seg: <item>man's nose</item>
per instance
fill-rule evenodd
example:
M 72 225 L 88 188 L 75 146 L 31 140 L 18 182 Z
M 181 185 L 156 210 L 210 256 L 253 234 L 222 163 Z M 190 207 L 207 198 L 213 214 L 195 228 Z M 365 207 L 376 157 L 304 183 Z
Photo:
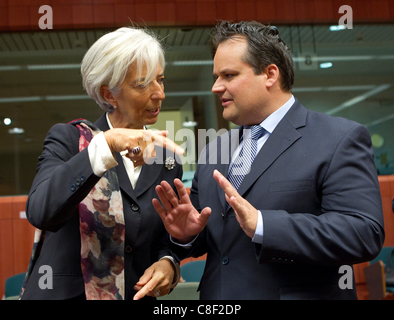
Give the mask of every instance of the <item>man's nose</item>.
M 214 94 L 218 94 L 219 95 L 225 91 L 225 87 L 220 83 L 219 79 L 217 79 L 214 84 L 211 90 Z

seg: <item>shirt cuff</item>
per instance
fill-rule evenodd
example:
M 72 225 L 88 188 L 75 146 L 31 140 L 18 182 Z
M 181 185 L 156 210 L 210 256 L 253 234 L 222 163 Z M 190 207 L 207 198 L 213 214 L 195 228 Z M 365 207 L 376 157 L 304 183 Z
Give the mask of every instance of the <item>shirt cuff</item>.
M 181 274 L 179 264 L 175 262 L 174 258 L 171 256 L 163 256 L 159 261 L 163 259 L 167 259 L 170 260 L 174 268 L 174 275 L 173 282 L 171 286 L 171 289 L 175 288 L 178 283 L 180 279 Z
M 118 164 L 112 153 L 104 136 L 104 132 L 100 132 L 100 133 L 94 136 L 90 143 L 88 147 L 88 152 L 89 158 L 93 171 L 95 175 L 100 177 L 108 170 L 118 165 Z
M 182 247 L 186 249 L 188 249 L 192 247 L 192 245 L 198 237 L 198 235 L 196 236 L 195 237 L 192 241 L 186 244 L 181 244 L 176 241 L 176 239 L 174 239 L 170 234 L 170 241 L 174 244 L 180 247 Z
M 259 210 L 258 213 L 258 220 L 256 229 L 253 239 L 252 237 L 252 242 L 260 244 L 264 243 L 263 242 L 263 231 L 264 233 L 263 225 L 263 221 L 262 214 Z

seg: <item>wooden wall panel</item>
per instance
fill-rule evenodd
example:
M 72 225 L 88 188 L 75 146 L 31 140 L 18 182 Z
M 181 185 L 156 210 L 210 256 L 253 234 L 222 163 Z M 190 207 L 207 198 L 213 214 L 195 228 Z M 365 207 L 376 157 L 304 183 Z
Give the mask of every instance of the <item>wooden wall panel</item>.
M 30 257 L 34 239 L 34 234 L 35 228 L 31 226 L 27 219 L 23 218 L 23 213 L 21 216 L 21 212 L 25 212 L 25 208 L 27 196 L 15 196 L 11 197 L 1 197 L 0 200 L 0 299 L 4 295 L 5 281 L 7 278 L 16 274 L 26 272 Z
M 384 216 L 385 234 L 385 241 L 383 246 L 394 246 L 394 214 L 392 208 L 392 202 L 394 198 L 394 176 L 379 176 L 379 181 L 382 200 L 383 212 Z M 367 262 L 360 264 L 354 265 L 354 273 L 355 277 L 356 285 L 362 288 L 365 287 L 365 283 L 366 283 L 363 269 L 370 264 Z M 360 300 L 365 292 L 361 290 L 359 294 L 359 298 Z M 368 298 L 368 294 L 364 296 Z
M 383 176 L 379 178 L 381 190 L 383 210 L 384 214 L 384 219 L 386 236 L 385 239 L 384 246 L 394 246 L 394 213 L 392 209 L 392 202 L 394 198 L 394 176 Z
M 10 197 L 0 197 L 0 220 L 7 219 L 11 219 L 12 217 L 12 201 L 10 201 Z
M 349 0 L 345 2 L 341 0 L 278 0 L 274 1 L 262 0 L 168 0 L 135 1 L 125 0 L 72 0 L 68 1 L 60 0 L 49 0 L 44 3 L 53 8 L 53 17 L 54 29 L 77 29 L 109 27 L 113 28 L 131 24 L 130 20 L 142 25 L 153 26 L 202 26 L 213 25 L 218 20 L 254 20 L 272 24 L 286 24 L 290 23 L 299 24 L 337 23 L 341 15 L 338 13 L 339 7 L 345 4 L 353 7 L 354 23 L 385 23 L 394 21 L 394 1 L 388 0 Z M 37 12 L 43 1 L 0 0 L 0 30 L 6 31 L 23 30 L 39 30 L 38 21 L 42 15 Z
M 15 274 L 14 270 L 13 255 L 14 255 L 13 248 L 13 236 L 12 219 L 0 219 L 0 299 L 3 297 L 5 289 L 5 280 L 9 277 Z

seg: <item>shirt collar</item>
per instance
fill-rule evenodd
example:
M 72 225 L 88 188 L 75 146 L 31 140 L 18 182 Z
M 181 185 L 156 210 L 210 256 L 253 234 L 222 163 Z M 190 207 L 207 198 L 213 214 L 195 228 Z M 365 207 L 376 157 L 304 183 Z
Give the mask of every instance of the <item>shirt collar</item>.
M 286 114 L 294 103 L 295 99 L 293 95 L 292 95 L 290 99 L 287 102 L 261 122 L 260 125 L 262 127 L 270 134 L 273 132 L 276 127 Z
M 108 111 L 106 114 L 106 118 L 108 125 L 110 129 L 114 129 L 111 122 L 109 118 Z M 148 127 L 144 126 L 144 130 L 147 130 L 147 128 Z

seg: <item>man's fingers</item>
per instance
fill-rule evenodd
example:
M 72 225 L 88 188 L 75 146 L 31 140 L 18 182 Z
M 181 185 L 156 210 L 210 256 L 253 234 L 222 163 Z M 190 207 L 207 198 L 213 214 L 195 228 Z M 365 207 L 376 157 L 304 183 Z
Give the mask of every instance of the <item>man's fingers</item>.
M 155 190 L 160 200 L 162 205 L 166 211 L 171 211 L 173 207 L 167 196 L 167 195 L 164 190 L 162 185 L 158 185 L 160 186 L 156 186 Z
M 237 196 L 238 194 L 238 193 L 234 187 L 231 184 L 219 171 L 215 169 L 213 175 L 215 179 L 221 188 L 223 189 L 227 196 L 231 197 L 233 196 Z
M 161 205 L 159 201 L 155 198 L 152 199 L 152 204 L 159 215 L 162 219 L 163 220 L 165 219 L 167 215 L 166 216 L 166 211 Z M 156 191 L 157 193 L 157 188 Z
M 242 199 L 236 190 L 231 184 L 221 173 L 216 170 L 214 170 L 214 175 L 215 179 L 225 192 L 225 198 L 228 204 L 232 207 L 236 214 L 242 218 L 244 215 L 244 208 L 242 204 L 238 199 Z
M 205 207 L 201 212 L 199 216 L 200 224 L 201 225 L 205 227 L 205 226 L 207 223 L 209 217 L 212 211 L 213 210 L 209 207 Z
M 190 200 L 189 196 L 185 187 L 180 179 L 175 179 L 174 182 L 174 184 L 177 190 L 181 203 L 186 203 L 190 202 Z
M 162 180 L 161 185 L 166 197 L 173 207 L 175 207 L 179 205 L 179 199 L 172 188 L 168 182 Z
M 244 208 L 238 200 L 238 198 L 234 197 L 229 198 L 227 197 L 226 197 L 227 199 L 226 200 L 233 209 L 234 210 L 236 215 L 237 215 L 241 218 L 243 218 L 245 214 L 244 213 Z

